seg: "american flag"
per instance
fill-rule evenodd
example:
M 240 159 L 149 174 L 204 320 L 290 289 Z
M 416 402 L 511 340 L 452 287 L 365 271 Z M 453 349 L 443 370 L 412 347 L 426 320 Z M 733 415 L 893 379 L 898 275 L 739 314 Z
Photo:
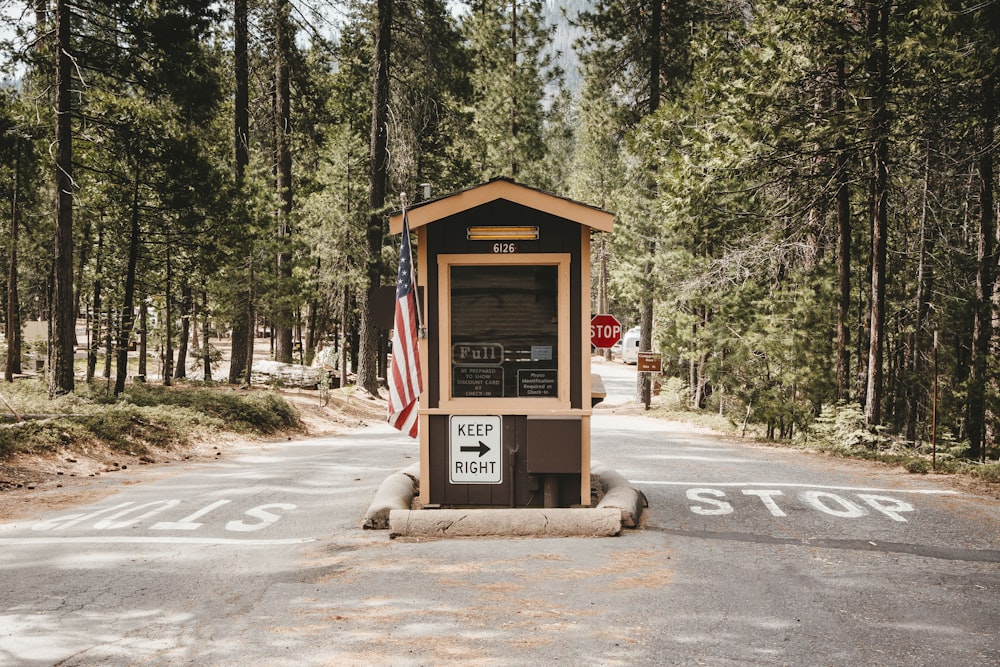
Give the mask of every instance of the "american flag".
M 413 438 L 417 438 L 419 422 L 418 416 L 419 400 L 422 384 L 417 335 L 417 304 L 413 273 L 412 257 L 407 216 L 404 208 L 402 240 L 397 282 L 391 366 L 389 372 L 388 422 L 396 428 L 407 433 Z

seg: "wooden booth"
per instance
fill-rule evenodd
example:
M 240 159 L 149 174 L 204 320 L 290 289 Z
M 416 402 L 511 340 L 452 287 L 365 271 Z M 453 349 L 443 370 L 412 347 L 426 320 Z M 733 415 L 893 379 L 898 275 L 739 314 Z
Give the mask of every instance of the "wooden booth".
M 420 500 L 423 505 L 450 507 L 566 507 L 590 505 L 590 424 L 592 409 L 590 322 L 590 230 L 611 232 L 614 217 L 605 211 L 499 178 L 476 187 L 415 205 L 407 211 L 409 228 L 416 233 L 417 281 L 424 298 L 421 305 L 426 336 L 419 341 L 424 390 L 420 399 Z M 391 232 L 402 233 L 402 213 L 390 217 Z

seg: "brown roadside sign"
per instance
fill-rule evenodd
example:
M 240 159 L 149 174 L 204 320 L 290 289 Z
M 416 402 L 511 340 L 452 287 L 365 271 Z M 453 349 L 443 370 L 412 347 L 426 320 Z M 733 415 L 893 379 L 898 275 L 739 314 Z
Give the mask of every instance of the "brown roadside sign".
M 637 372 L 661 372 L 661 353 L 647 352 L 638 352 L 637 365 Z

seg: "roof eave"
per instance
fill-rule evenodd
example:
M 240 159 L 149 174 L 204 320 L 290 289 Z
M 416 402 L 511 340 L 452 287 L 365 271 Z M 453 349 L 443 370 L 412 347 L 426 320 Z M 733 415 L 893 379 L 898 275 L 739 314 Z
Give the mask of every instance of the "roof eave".
M 506 200 L 573 221 L 599 231 L 608 232 L 613 231 L 614 215 L 598 208 L 518 184 L 508 179 L 495 179 L 484 184 L 419 204 L 407 210 L 408 226 L 413 230 L 433 222 L 496 200 Z M 390 215 L 390 230 L 394 235 L 402 232 L 402 211 Z

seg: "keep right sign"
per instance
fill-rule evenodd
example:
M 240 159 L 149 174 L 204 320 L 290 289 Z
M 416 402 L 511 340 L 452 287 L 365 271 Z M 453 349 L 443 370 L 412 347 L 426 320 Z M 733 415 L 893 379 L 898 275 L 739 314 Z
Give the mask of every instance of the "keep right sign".
M 501 438 L 502 417 L 498 415 L 455 415 L 450 418 L 450 433 L 449 482 L 453 484 L 501 484 L 503 476 Z

